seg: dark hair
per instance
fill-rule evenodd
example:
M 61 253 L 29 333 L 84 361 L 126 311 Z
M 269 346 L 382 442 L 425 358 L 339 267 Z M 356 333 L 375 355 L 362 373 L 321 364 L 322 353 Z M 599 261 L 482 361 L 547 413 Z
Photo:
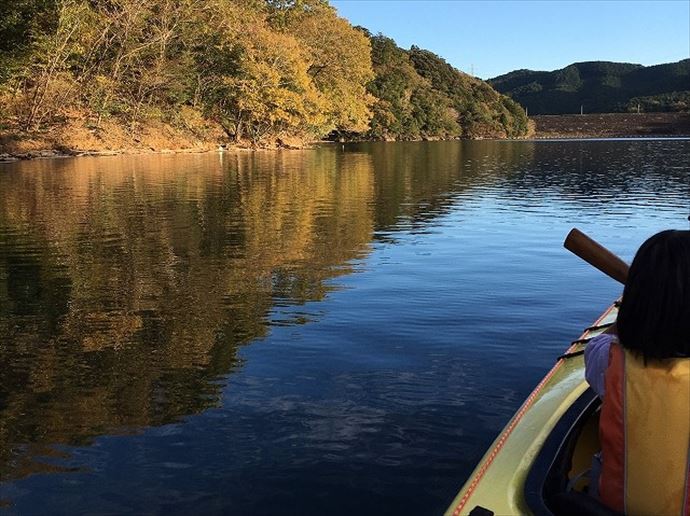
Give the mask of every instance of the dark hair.
M 659 359 L 679 357 L 690 357 L 690 231 L 668 230 L 654 235 L 644 242 L 637 252 L 629 271 L 618 316 L 617 324 L 621 345 L 627 349 L 640 353 L 645 359 Z

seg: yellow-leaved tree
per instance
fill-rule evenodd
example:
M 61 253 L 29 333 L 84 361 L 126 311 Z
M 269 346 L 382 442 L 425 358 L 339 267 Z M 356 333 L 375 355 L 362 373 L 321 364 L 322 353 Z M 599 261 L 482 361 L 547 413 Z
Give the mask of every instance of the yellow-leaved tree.
M 229 137 L 237 141 L 248 138 L 256 145 L 265 139 L 283 135 L 317 136 L 325 125 L 324 103 L 308 72 L 308 62 L 300 44 L 292 35 L 272 30 L 260 19 L 256 18 L 249 27 L 246 22 L 241 32 L 230 31 L 216 33 L 218 40 L 212 44 L 206 54 L 210 61 L 204 69 L 204 91 L 207 113 L 220 123 Z
M 309 64 L 308 72 L 313 82 L 325 101 L 326 130 L 342 132 L 362 132 L 367 130 L 371 116 L 370 108 L 374 99 L 367 93 L 366 86 L 374 77 L 371 60 L 371 48 L 369 40 L 363 33 L 352 26 L 344 19 L 338 16 L 335 9 L 322 0 L 299 0 L 270 2 L 273 10 L 270 20 L 274 26 L 298 39 L 304 46 Z

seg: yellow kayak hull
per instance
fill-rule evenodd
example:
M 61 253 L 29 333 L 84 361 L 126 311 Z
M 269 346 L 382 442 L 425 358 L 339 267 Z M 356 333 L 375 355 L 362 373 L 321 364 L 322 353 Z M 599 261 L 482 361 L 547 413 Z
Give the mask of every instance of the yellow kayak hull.
M 468 514 L 476 507 L 484 508 L 498 515 L 533 514 L 526 496 L 526 479 L 545 443 L 564 414 L 588 389 L 584 374 L 583 352 L 587 340 L 603 332 L 606 326 L 615 321 L 617 314 L 616 304 L 606 310 L 598 320 L 575 341 L 528 397 L 485 454 L 446 512 L 446 516 L 455 516 Z

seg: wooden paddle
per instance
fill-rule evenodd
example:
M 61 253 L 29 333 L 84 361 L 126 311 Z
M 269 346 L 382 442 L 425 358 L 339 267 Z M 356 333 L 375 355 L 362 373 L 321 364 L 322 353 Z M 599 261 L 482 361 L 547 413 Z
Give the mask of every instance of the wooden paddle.
M 625 284 L 627 278 L 629 266 L 621 259 L 604 247 L 574 227 L 567 236 L 564 242 L 564 247 L 593 266 L 619 282 Z

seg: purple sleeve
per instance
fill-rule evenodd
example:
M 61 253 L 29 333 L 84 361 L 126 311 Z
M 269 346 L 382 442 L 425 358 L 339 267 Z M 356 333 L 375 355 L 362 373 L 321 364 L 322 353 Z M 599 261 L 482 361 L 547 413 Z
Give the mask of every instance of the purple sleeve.
M 601 334 L 591 339 L 585 348 L 584 352 L 585 368 L 585 378 L 592 388 L 599 396 L 603 398 L 605 391 L 605 373 L 609 364 L 609 350 L 611 342 L 614 340 L 614 336 L 610 334 Z

